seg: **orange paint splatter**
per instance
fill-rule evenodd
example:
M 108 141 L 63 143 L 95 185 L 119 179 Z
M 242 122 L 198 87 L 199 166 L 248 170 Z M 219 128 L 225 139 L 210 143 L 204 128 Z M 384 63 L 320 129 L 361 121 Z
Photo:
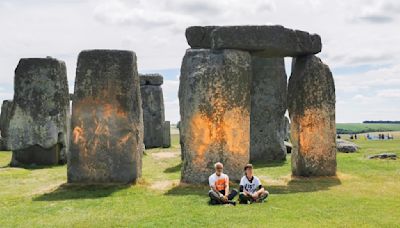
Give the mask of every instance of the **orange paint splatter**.
M 230 110 L 224 111 L 224 109 L 218 109 L 218 112 L 212 113 L 214 114 L 210 117 L 197 112 L 191 119 L 190 125 L 192 142 L 190 142 L 190 150 L 196 152 L 196 157 L 194 162 L 200 165 L 204 163 L 206 154 L 210 152 L 215 154 L 215 148 L 218 147 L 225 151 L 225 152 L 237 155 L 248 155 L 249 151 L 249 128 L 250 124 L 249 123 L 250 119 L 248 111 L 237 107 Z

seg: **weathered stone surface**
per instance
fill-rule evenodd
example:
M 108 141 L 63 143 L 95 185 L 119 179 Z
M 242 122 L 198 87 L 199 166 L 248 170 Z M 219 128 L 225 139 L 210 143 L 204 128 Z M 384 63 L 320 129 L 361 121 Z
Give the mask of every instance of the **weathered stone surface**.
M 284 119 L 284 127 L 283 129 L 284 141 L 289 141 L 290 139 L 290 123 L 289 118 L 285 116 Z
M 288 93 L 288 106 L 291 123 L 291 143 L 293 144 L 292 157 L 292 174 L 298 176 L 331 176 L 336 174 L 336 146 L 335 139 L 336 135 L 335 118 L 335 89 L 332 74 L 328 66 L 322 63 L 320 59 L 312 55 L 297 58 L 289 80 Z
M 0 129 L 1 135 L 0 135 L 2 140 L 1 145 L 1 150 L 9 150 L 7 143 L 8 131 L 10 119 L 11 114 L 13 105 L 12 100 L 4 100 L 1 107 L 0 122 Z
M 185 33 L 188 44 L 193 48 L 205 48 L 210 49 L 211 47 L 211 33 L 214 29 L 218 27 L 219 26 L 192 26 L 187 28 Z
M 359 147 L 355 143 L 351 142 L 341 139 L 336 139 L 336 145 L 337 149 L 339 152 L 352 153 L 357 151 Z
M 251 97 L 250 140 L 250 161 L 254 163 L 258 162 L 281 161 L 286 159 L 286 148 L 284 145 L 284 115 L 286 110 L 287 100 L 287 78 L 283 58 L 265 58 L 252 56 L 252 80 Z
M 243 174 L 243 166 L 249 162 L 250 130 L 250 105 L 251 69 L 251 55 L 247 52 L 232 50 L 213 51 L 208 49 L 188 49 L 183 59 L 181 70 L 179 94 L 181 122 L 180 123 L 181 145 L 183 157 L 182 182 L 193 183 L 206 183 L 210 174 L 214 172 L 214 163 L 221 161 L 224 165 L 224 170 L 229 176 L 231 180 L 239 180 Z
M 26 165 L 53 165 L 58 163 L 60 159 L 59 157 L 60 155 L 59 153 L 61 144 L 55 144 L 53 147 L 49 148 L 44 148 L 37 145 L 35 145 L 25 149 L 17 150 L 13 151 L 12 155 L 12 159 L 10 163 L 10 166 L 14 167 Z
M 163 127 L 165 120 L 165 112 L 164 107 L 163 92 L 161 87 L 162 81 L 162 76 L 158 75 L 141 75 L 140 78 L 141 84 L 140 88 L 141 92 L 143 114 L 144 130 L 144 143 L 146 148 L 163 147 Z M 161 82 L 161 84 L 158 83 Z
M 143 135 L 143 116 L 141 104 L 140 83 L 137 71 L 136 56 L 134 52 L 114 50 L 88 50 L 80 52 L 78 60 L 74 96 L 72 108 L 72 130 L 70 155 L 68 161 L 68 182 L 83 183 L 128 183 L 135 182 L 137 178 L 141 176 Z
M 171 138 L 170 125 L 170 121 L 166 121 L 164 122 L 163 131 L 163 148 L 169 148 L 171 145 Z
M 320 52 L 322 48 L 321 39 L 319 35 L 314 34 L 310 34 L 307 32 L 289 29 L 278 25 L 265 25 L 263 26 L 207 26 L 203 27 L 199 26 L 195 26 L 187 28 L 186 33 L 186 37 L 189 44 L 192 48 L 202 48 L 223 49 L 236 49 L 250 51 L 254 55 L 258 55 L 266 57 L 281 57 L 290 56 L 295 57 L 310 54 L 315 54 Z
M 140 84 L 141 86 L 146 85 L 161 86 L 163 83 L 163 79 L 162 75 L 158 74 L 140 74 Z
M 66 161 L 66 154 L 68 150 L 68 143 L 69 99 L 68 86 L 65 63 L 53 58 L 29 58 L 25 59 L 21 59 L 15 71 L 13 107 L 10 114 L 10 118 L 7 136 L 7 147 L 15 152 L 19 151 L 25 158 L 32 158 L 31 152 L 37 154 L 44 153 L 36 158 L 44 158 L 30 162 L 29 159 L 24 159 L 18 162 L 26 164 L 33 162 L 38 165 L 50 165 L 43 155 L 48 154 L 49 148 L 54 148 L 52 157 L 57 157 L 59 161 L 52 159 L 52 164 L 62 163 Z M 17 159 L 21 156 L 14 156 Z M 42 152 L 39 151 L 42 147 Z

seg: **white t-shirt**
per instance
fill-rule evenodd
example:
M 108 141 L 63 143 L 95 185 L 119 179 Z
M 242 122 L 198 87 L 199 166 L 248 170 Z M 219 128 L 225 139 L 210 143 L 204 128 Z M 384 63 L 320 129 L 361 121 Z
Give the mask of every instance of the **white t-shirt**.
M 243 186 L 243 190 L 244 190 L 250 193 L 255 193 L 261 184 L 261 183 L 258 177 L 254 176 L 253 177 L 251 181 L 248 180 L 246 176 L 244 176 L 241 178 L 240 185 Z
M 217 176 L 214 172 L 209 178 L 209 183 L 210 187 L 214 187 L 217 189 L 215 190 L 221 191 L 225 190 L 226 185 L 229 183 L 229 179 L 227 175 L 223 173 L 222 172 L 220 176 Z

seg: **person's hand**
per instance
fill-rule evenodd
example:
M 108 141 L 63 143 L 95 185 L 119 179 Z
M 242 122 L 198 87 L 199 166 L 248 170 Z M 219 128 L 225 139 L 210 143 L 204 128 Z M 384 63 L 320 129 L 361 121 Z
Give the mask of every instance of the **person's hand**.
M 250 196 L 254 199 L 252 200 L 257 200 L 258 196 L 258 194 L 256 193 L 255 193 Z
M 228 197 L 227 196 L 223 196 L 223 201 L 226 202 L 228 201 Z

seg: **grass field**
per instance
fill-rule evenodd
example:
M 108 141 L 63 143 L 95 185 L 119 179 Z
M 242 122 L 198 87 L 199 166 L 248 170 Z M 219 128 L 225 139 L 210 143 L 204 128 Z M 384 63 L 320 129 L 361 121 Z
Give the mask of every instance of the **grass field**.
M 354 134 L 358 133 L 375 132 L 381 132 L 396 131 L 400 131 L 400 124 L 390 124 L 370 123 L 337 123 L 336 125 L 337 133 L 340 134 Z
M 119 226 L 142 227 L 201 227 L 205 226 L 224 227 L 322 227 L 400 227 L 400 160 L 367 160 L 366 155 L 384 152 L 393 152 L 400 155 L 400 140 L 382 141 L 368 141 L 361 139 L 356 141 L 362 148 L 359 153 L 349 154 L 338 153 L 338 176 L 334 178 L 312 178 L 296 179 L 290 177 L 290 161 L 282 164 L 257 165 L 255 172 L 262 180 L 271 194 L 268 202 L 261 204 L 230 206 L 208 206 L 207 201 L 207 186 L 188 186 L 179 184 L 180 172 L 180 164 L 178 136 L 173 135 L 173 148 L 163 149 L 147 150 L 143 163 L 143 178 L 135 186 L 74 186 L 66 185 L 66 166 L 41 168 L 33 167 L 29 169 L 7 167 L 11 156 L 11 152 L 0 152 L 0 227 L 106 227 Z

